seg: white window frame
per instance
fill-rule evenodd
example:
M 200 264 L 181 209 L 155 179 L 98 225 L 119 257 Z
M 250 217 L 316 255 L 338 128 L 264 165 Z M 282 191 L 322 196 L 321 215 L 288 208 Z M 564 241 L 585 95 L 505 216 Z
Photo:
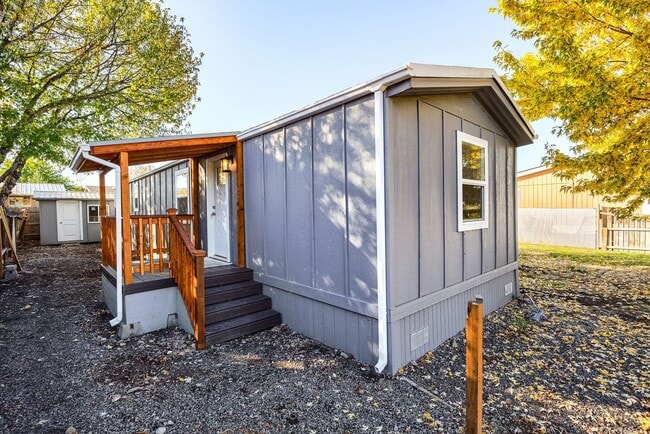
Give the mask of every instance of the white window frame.
M 101 215 L 100 204 L 96 203 L 97 204 L 93 203 L 91 204 L 87 204 L 87 223 L 90 224 L 99 224 L 101 221 Z M 91 221 L 90 218 L 90 208 L 92 207 L 97 207 L 97 216 L 98 220 L 96 221 Z
M 457 193 L 458 231 L 461 232 L 472 230 L 483 229 L 489 227 L 489 211 L 490 207 L 489 202 L 489 173 L 490 169 L 488 163 L 489 148 L 488 141 L 457 130 L 456 140 L 457 138 Z M 462 148 L 463 142 L 483 148 L 484 150 L 483 156 L 484 160 L 484 180 L 463 179 L 463 175 Z M 463 185 L 473 185 L 483 187 L 482 208 L 483 219 L 466 221 L 463 218 Z
M 179 196 L 187 198 L 187 214 L 191 214 L 191 210 L 192 210 L 191 206 L 190 189 L 190 183 L 188 167 L 175 171 L 174 175 L 174 203 L 177 210 L 179 209 L 178 204 L 178 177 L 184 175 L 187 177 L 187 196 Z
M 132 197 L 133 207 L 132 211 L 134 212 L 138 212 L 139 210 L 139 182 L 134 182 L 132 185 L 131 193 Z

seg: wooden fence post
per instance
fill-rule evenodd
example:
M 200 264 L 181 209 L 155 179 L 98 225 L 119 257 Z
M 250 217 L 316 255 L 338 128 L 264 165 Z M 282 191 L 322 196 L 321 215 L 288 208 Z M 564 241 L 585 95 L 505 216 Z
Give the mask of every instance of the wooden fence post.
M 468 303 L 468 313 L 466 325 L 466 434 L 480 434 L 482 431 L 482 394 L 483 372 L 483 298 L 477 295 L 476 300 Z

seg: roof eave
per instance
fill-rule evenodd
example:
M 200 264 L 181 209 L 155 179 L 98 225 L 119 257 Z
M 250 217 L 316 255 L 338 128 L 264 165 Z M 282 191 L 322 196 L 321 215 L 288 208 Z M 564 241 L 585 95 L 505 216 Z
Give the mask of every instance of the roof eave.
M 458 68 L 458 73 L 468 69 L 468 74 L 451 74 L 447 76 L 417 75 L 388 90 L 388 96 L 427 94 L 473 93 L 479 101 L 497 120 L 517 147 L 529 144 L 537 137 L 532 127 L 527 121 L 500 79 L 492 69 L 450 67 L 451 68 Z

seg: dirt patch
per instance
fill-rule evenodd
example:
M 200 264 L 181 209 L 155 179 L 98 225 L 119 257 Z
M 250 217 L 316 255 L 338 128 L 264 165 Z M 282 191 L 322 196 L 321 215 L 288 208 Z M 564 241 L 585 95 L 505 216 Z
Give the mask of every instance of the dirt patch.
M 221 432 L 461 432 L 464 424 L 464 334 L 457 335 L 395 376 L 375 375 L 370 367 L 294 332 L 283 326 L 196 352 L 191 337 L 176 328 L 120 341 L 108 324 L 111 315 L 98 301 L 100 278 L 98 245 L 68 245 L 49 247 L 25 247 L 20 254 L 26 270 L 17 281 L 0 282 L 0 432 L 63 432 L 72 426 L 80 432 L 148 432 L 152 433 Z M 521 280 L 523 298 L 488 316 L 485 321 L 484 431 L 492 433 L 579 433 L 604 432 L 625 433 L 644 432 L 650 425 L 649 321 L 650 317 L 650 270 L 646 267 L 598 267 L 531 254 L 522 259 Z M 533 308 L 542 309 L 547 316 L 538 323 L 528 318 Z

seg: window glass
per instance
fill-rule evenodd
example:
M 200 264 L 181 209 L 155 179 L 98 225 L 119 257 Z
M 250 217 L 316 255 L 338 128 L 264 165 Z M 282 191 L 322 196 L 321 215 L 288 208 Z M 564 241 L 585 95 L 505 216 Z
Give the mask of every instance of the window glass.
M 463 141 L 462 144 L 462 163 L 463 171 L 462 175 L 463 179 L 481 181 L 485 181 L 485 147 L 479 146 Z
M 99 223 L 100 219 L 99 214 L 99 205 L 88 205 L 88 222 L 91 223 Z
M 463 221 L 479 221 L 483 219 L 483 193 L 484 187 L 480 186 L 463 184 Z
M 176 202 L 177 214 L 189 214 L 190 205 L 189 202 L 188 175 L 187 169 L 183 169 L 176 172 L 175 179 L 176 180 L 175 189 Z
M 131 209 L 135 212 L 139 211 L 139 185 L 136 181 L 132 186 L 132 191 L 133 209 Z

